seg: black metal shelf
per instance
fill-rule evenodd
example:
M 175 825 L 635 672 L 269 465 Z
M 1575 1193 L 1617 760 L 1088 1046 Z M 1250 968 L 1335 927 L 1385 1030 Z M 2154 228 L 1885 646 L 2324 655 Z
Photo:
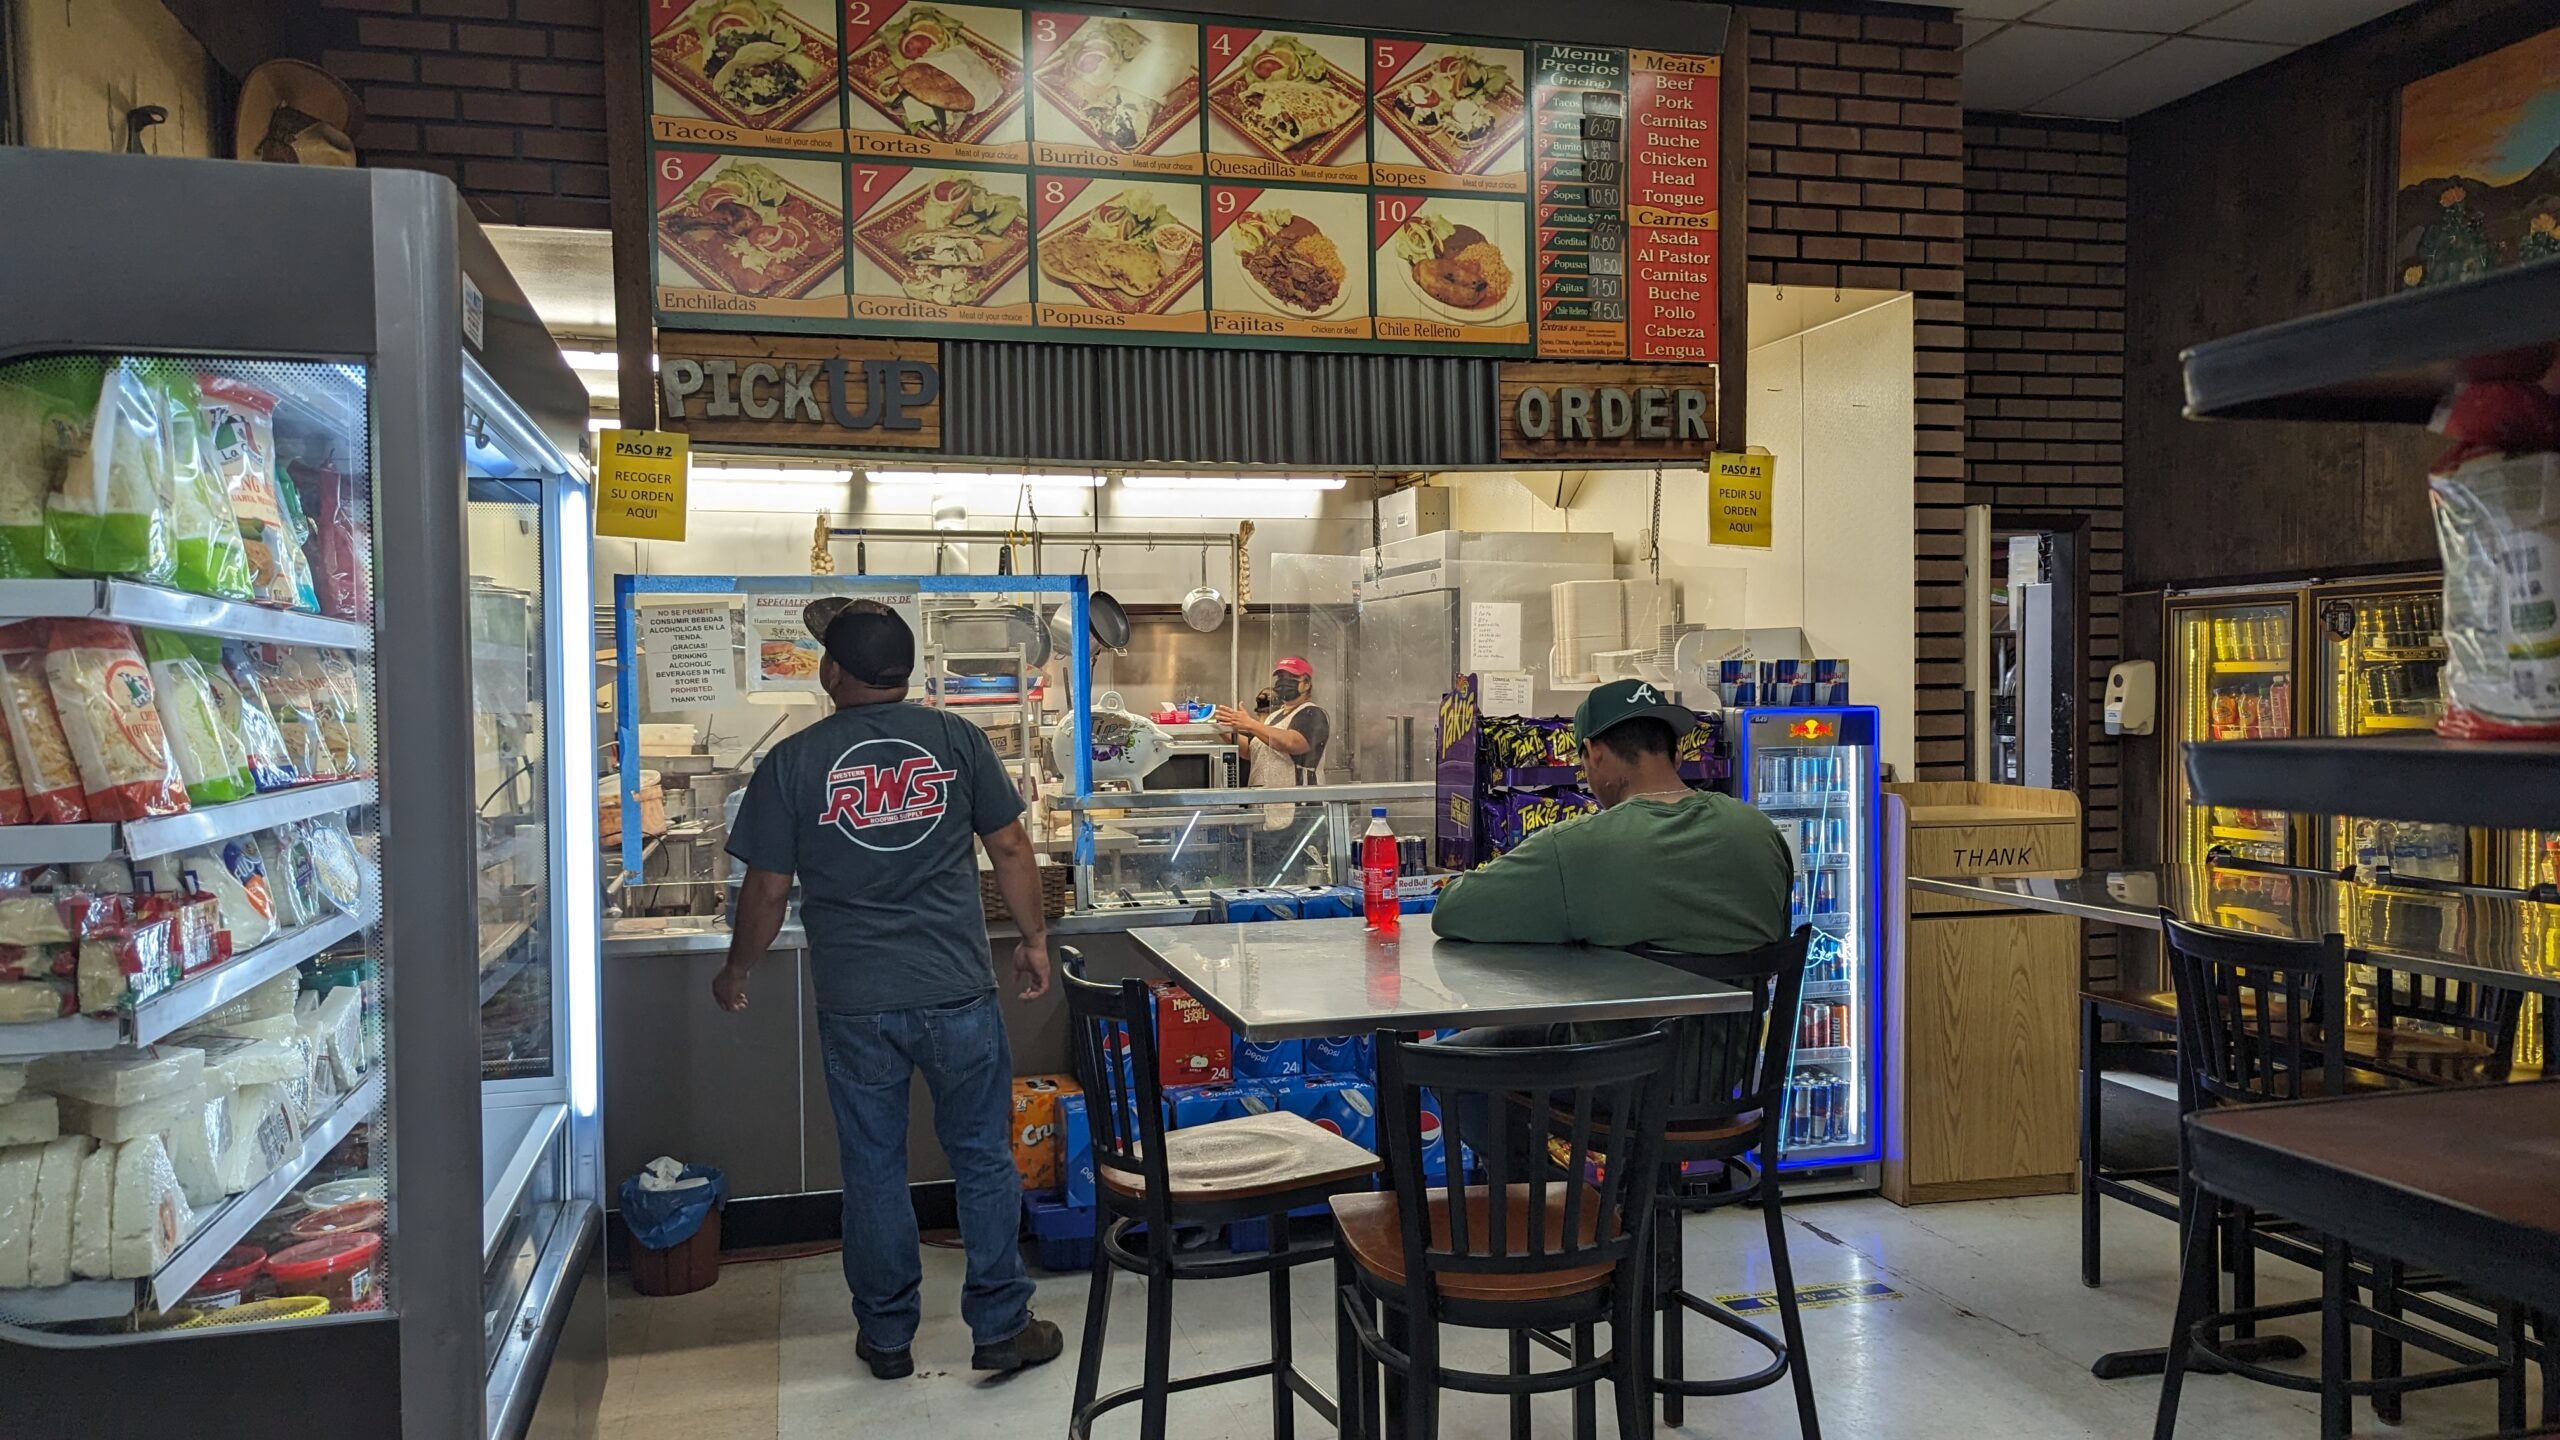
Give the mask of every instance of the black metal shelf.
M 2432 735 L 2386 735 L 2366 737 L 2235 741 L 2186 744 L 2185 763 L 2191 791 L 2197 804 L 2279 810 L 2299 814 L 2429 822 L 2501 829 L 2560 829 L 2560 743 L 2451 741 Z
M 2475 280 L 2423 288 L 2195 345 L 2183 353 L 2187 414 L 2192 417 L 2425 423 L 2456 382 L 2485 374 L 2540 375 L 2560 337 L 2560 258 L 2512 266 Z

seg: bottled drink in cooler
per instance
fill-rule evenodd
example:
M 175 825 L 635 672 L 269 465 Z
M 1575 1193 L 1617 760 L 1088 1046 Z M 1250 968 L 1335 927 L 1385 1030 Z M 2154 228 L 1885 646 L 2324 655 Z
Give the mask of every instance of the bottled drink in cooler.
M 1361 843 L 1361 867 L 1364 913 L 1367 929 L 1392 932 L 1400 928 L 1400 901 L 1397 891 L 1399 864 L 1397 839 L 1386 818 L 1385 806 L 1372 809 L 1372 818 Z

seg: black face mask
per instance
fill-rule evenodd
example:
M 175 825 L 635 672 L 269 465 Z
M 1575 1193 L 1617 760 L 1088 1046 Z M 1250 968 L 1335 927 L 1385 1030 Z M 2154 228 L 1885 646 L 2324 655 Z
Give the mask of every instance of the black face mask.
M 1271 693 L 1276 701 L 1283 703 L 1294 701 L 1301 694 L 1301 682 L 1297 676 L 1283 672 L 1275 675 Z

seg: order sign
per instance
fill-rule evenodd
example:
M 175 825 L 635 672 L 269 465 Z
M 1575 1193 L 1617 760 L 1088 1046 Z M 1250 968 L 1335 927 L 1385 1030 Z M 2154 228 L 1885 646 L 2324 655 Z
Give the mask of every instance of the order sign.
M 616 429 L 599 433 L 601 468 L 595 510 L 596 535 L 682 542 L 686 537 L 689 437 L 683 433 Z
M 1711 454 L 1707 471 L 1710 485 L 1710 543 L 1767 549 L 1773 547 L 1772 509 L 1775 456 L 1766 454 L 1718 452 Z

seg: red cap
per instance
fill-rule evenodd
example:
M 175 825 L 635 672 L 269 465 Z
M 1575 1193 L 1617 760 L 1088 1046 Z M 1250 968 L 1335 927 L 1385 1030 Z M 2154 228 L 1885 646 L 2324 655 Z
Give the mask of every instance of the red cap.
M 1304 678 L 1312 678 L 1312 668 L 1308 661 L 1301 657 L 1292 656 L 1279 660 L 1273 667 L 1275 673 L 1288 673 Z

